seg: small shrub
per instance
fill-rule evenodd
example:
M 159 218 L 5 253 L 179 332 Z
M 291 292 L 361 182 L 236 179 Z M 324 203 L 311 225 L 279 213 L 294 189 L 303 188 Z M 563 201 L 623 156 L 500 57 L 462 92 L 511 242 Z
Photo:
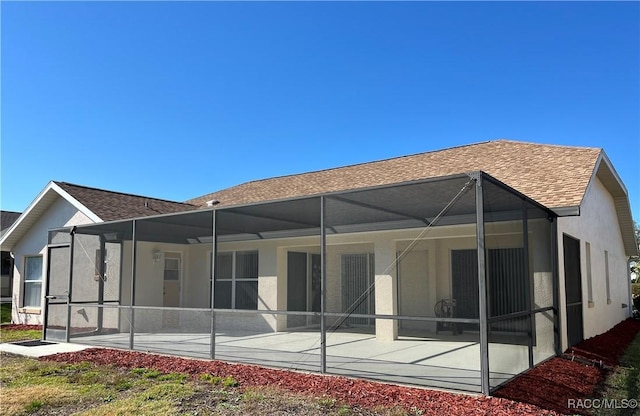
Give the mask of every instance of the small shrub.
M 158 380 L 165 381 L 171 381 L 182 382 L 187 378 L 187 374 L 175 373 L 170 373 L 168 374 L 163 374 L 159 376 L 158 375 Z
M 222 377 L 211 375 L 213 374 L 204 373 L 199 375 L 200 380 L 206 382 L 213 384 L 220 384 Z
M 42 401 L 38 400 L 33 400 L 26 406 L 25 411 L 28 413 L 32 413 L 37 411 L 41 408 L 42 408 L 44 404 Z
M 352 411 L 350 407 L 346 405 L 341 405 L 338 410 L 337 413 L 338 415 L 343 416 L 348 416 L 352 414 Z
M 223 379 L 222 383 L 224 387 L 236 387 L 240 384 L 233 378 L 234 377 L 228 376 Z
M 118 391 L 124 391 L 130 389 L 133 385 L 132 383 L 126 380 L 120 380 L 114 384 L 114 388 Z
M 332 398 L 322 398 L 318 400 L 318 403 L 321 407 L 326 408 L 333 408 L 336 404 L 336 399 Z
M 240 384 L 232 377 L 230 376 L 224 377 L 216 376 L 206 373 L 200 375 L 200 381 L 208 382 L 217 385 L 221 385 L 228 388 L 232 387 L 236 387 Z
M 157 378 L 162 374 L 158 370 L 145 368 L 135 368 L 131 370 L 131 373 L 134 374 L 141 376 L 145 378 L 154 379 L 152 378 Z

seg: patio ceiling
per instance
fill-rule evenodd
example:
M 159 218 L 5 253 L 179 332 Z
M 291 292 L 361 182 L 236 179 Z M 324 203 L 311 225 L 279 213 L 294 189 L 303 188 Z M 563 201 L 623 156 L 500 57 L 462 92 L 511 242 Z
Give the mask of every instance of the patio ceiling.
M 441 178 L 323 195 L 325 199 L 325 215 L 324 222 L 328 234 L 422 227 L 429 225 L 473 224 L 476 219 L 476 201 L 469 175 L 463 174 Z M 218 241 L 233 241 L 301 236 L 320 235 L 321 217 L 321 196 L 303 198 L 246 205 L 210 209 L 136 219 L 136 240 L 185 244 L 212 242 L 214 210 Z M 516 219 L 521 216 L 524 201 L 537 212 L 537 216 L 549 215 L 550 211 L 487 175 L 482 174 L 487 180 L 483 182 L 485 189 L 485 221 Z M 133 220 L 78 226 L 77 231 L 84 234 L 103 234 L 107 241 L 132 239 Z

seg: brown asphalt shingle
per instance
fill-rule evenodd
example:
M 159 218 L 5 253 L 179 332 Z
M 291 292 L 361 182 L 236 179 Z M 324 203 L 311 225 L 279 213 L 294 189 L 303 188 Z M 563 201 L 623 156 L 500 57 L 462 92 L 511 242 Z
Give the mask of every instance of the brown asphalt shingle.
M 59 186 L 77 200 L 98 216 L 104 221 L 109 221 L 155 215 L 181 212 L 199 208 L 187 203 L 182 203 L 135 195 L 116 192 L 81 186 L 64 182 L 54 182 Z
M 303 196 L 445 176 L 481 170 L 549 208 L 556 208 L 578 206 L 581 202 L 601 151 L 597 148 L 546 145 L 504 140 L 487 142 L 338 168 L 248 182 L 186 201 L 188 203 L 202 207 L 210 200 L 217 200 L 221 206 L 259 202 Z
M 9 211 L 0 211 L 0 236 L 20 217 L 21 213 L 17 212 Z

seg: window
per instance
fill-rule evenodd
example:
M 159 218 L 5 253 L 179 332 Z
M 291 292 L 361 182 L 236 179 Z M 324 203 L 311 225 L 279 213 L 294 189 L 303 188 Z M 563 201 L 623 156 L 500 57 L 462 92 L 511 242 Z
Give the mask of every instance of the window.
M 257 309 L 258 287 L 258 251 L 243 251 L 241 252 L 230 252 L 218 253 L 216 259 L 216 266 L 214 294 L 214 307 L 226 309 Z
M 43 263 L 42 256 L 25 256 L 24 279 L 23 307 L 35 307 L 39 308 L 41 305 L 41 291 L 42 283 Z
M 592 270 L 591 251 L 590 242 L 585 242 L 586 266 L 587 278 L 588 300 L 588 307 L 593 307 L 594 305 L 593 299 L 592 276 Z
M 11 275 L 12 273 L 13 264 L 12 259 L 9 252 L 3 251 L 1 253 L 1 270 L 0 274 L 4 276 L 5 275 Z
M 172 255 L 168 252 L 165 256 L 164 276 L 164 280 L 179 281 L 180 273 L 180 257 L 168 257 Z

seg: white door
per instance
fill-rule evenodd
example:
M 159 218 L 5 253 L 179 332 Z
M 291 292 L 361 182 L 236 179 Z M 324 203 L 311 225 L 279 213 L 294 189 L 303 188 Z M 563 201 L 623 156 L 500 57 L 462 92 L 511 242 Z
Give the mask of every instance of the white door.
M 166 252 L 164 256 L 163 285 L 163 307 L 180 307 L 181 291 L 181 269 L 182 265 L 180 253 L 172 253 Z M 179 325 L 179 311 L 164 311 L 163 316 L 163 325 L 168 326 L 175 327 Z

